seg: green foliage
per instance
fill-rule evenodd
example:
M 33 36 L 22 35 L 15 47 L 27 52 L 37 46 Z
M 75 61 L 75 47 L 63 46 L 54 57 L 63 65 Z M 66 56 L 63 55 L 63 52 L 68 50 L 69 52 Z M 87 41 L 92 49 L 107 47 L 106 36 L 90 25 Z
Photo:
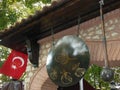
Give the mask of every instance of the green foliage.
M 102 69 L 103 68 L 96 65 L 91 65 L 87 71 L 84 77 L 94 88 L 102 90 L 110 90 L 110 82 L 105 82 L 101 79 L 100 74 Z M 114 80 L 116 83 L 120 83 L 120 67 L 114 67 L 116 68 L 111 68 L 115 71 L 114 76 Z
M 114 79 L 115 82 L 120 83 L 120 67 L 115 67 L 117 68 L 113 68 L 115 72 Z
M 2 10 L 0 13 L 0 29 L 3 29 L 7 27 L 7 25 L 12 24 L 16 21 L 18 17 L 16 12 L 12 10 Z
M 4 62 L 5 61 L 0 61 L 0 68 L 1 68 Z
M 85 77 L 84 77 L 94 88 L 102 90 L 110 90 L 109 85 L 109 83 L 105 82 L 101 79 L 100 75 L 102 68 L 96 65 L 91 65 L 86 74 L 85 73 Z
M 8 56 L 9 52 L 10 54 L 10 49 L 6 48 L 7 47 L 0 46 L 0 67 L 2 67 L 2 65 Z M 0 77 L 1 82 L 0 83 L 1 84 L 4 82 L 6 82 L 10 80 L 11 79 L 7 76 L 1 74 Z
M 10 49 L 7 48 L 3 46 L 0 46 L 0 61 L 4 61 L 7 57 L 10 52 Z
M 52 1 L 50 0 L 42 0 L 43 3 L 50 3 Z
M 50 0 L 2 0 L 0 3 L 0 30 L 3 30 L 9 26 L 13 25 L 15 22 L 19 21 L 23 18 L 27 18 L 29 15 L 34 14 L 36 10 L 40 10 L 42 8 L 41 4 L 44 3 L 44 4 L 49 3 L 52 1 Z
M 7 17 L 5 17 L 6 12 L 2 10 L 1 9 L 0 16 L 0 29 L 4 29 L 7 25 L 7 21 L 6 23 L 7 20 Z
M 10 81 L 10 78 L 8 76 L 2 75 L 0 76 L 0 80 L 2 80 L 0 83 L 0 84 L 4 84 L 2 83 L 6 82 Z

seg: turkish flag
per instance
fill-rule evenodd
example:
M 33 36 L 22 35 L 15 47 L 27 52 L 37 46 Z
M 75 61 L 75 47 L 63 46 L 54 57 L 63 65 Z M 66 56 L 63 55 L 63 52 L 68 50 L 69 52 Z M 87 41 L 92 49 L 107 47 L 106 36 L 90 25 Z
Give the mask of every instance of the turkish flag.
M 14 79 L 19 79 L 25 71 L 26 69 L 28 56 L 26 54 L 13 50 L 12 50 L 7 59 L 2 66 L 0 70 L 0 74 L 1 73 L 5 75 L 10 76 Z

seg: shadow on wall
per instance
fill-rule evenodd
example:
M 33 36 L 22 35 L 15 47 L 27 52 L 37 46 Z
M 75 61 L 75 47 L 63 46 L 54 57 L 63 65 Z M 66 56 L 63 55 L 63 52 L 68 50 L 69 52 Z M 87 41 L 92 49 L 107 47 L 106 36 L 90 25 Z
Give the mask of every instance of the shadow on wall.
M 50 79 L 47 73 L 46 66 L 47 65 L 43 65 L 43 67 L 38 69 L 31 80 L 30 86 L 29 90 L 57 90 L 57 85 L 54 84 Z
M 57 88 L 50 79 L 51 78 L 47 78 L 45 82 L 43 84 L 41 88 L 41 90 L 57 90 Z

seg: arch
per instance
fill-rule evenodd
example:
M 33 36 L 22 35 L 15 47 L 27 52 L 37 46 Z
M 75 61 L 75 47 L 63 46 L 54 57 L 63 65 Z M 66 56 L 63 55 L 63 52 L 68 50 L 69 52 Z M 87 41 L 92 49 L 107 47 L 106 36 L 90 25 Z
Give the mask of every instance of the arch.
M 29 90 L 57 90 L 57 85 L 54 84 L 50 79 L 47 73 L 46 66 L 47 65 L 43 65 L 43 67 L 37 70 L 30 82 Z

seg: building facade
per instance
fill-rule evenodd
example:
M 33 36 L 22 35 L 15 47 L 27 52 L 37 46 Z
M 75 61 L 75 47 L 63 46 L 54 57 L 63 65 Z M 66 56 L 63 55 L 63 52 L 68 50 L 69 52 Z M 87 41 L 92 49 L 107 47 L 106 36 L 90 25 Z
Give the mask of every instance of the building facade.
M 38 42 L 40 46 L 39 51 L 39 67 L 35 69 L 29 61 L 26 72 L 25 86 L 26 90 L 57 90 L 58 86 L 53 83 L 49 78 L 47 74 L 46 67 L 46 62 L 48 53 L 51 48 L 53 40 L 52 39 L 52 35 L 50 36 L 37 41 L 37 44 Z M 90 65 L 93 64 L 95 64 L 100 66 L 104 66 L 104 51 L 102 39 L 103 39 L 101 21 L 100 17 L 99 16 L 95 18 L 94 18 L 80 24 L 79 37 L 83 39 L 86 43 L 88 45 L 90 54 Z M 105 20 L 105 26 L 107 42 L 108 55 L 109 63 L 110 67 L 113 67 L 120 66 L 120 9 L 117 9 L 115 10 L 105 14 L 104 16 Z M 54 41 L 56 42 L 62 37 L 68 35 L 77 35 L 78 33 L 78 25 L 76 25 L 71 27 L 53 35 L 55 39 Z

